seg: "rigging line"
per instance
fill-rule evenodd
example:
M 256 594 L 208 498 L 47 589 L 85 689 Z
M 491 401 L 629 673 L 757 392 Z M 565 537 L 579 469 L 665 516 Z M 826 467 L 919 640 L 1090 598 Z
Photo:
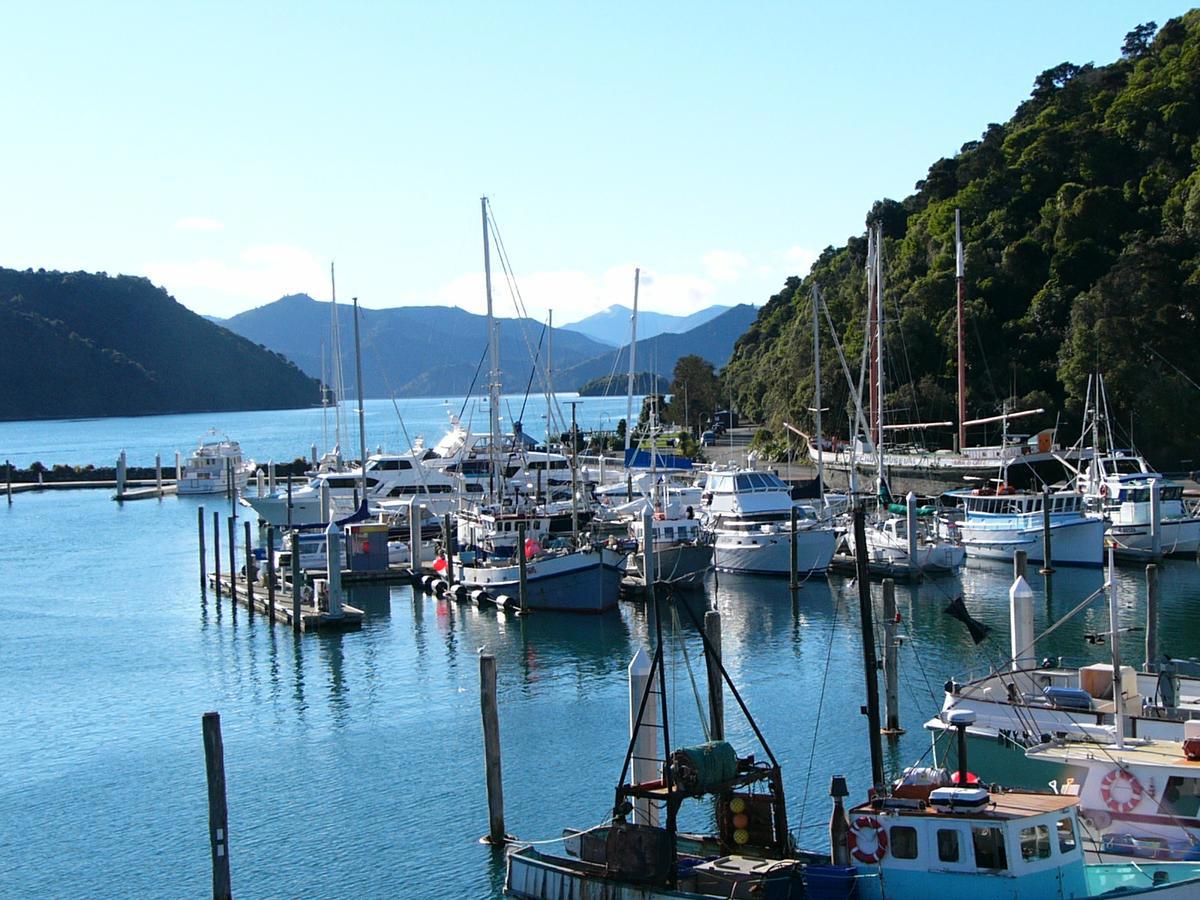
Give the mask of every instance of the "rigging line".
M 517 421 L 522 421 L 536 371 L 541 348 L 546 335 L 547 326 L 544 325 L 537 346 L 525 392 L 519 416 Z
M 696 702 L 699 721 L 706 743 L 710 740 L 710 729 L 704 712 L 700 694 L 685 642 L 681 635 L 682 628 L 676 605 L 671 603 L 673 626 L 677 646 L 682 654 L 686 669 L 690 680 L 694 698 Z
M 1150 350 L 1156 356 L 1165 363 L 1179 375 L 1183 378 L 1195 389 L 1200 390 L 1200 385 L 1167 359 L 1152 346 L 1147 343 L 1146 348 Z
M 458 417 L 460 420 L 465 411 L 467 404 L 468 404 L 484 362 L 488 354 L 488 347 L 486 341 L 484 349 L 467 392 L 466 392 Z
M 840 589 L 837 593 L 833 612 L 831 616 L 826 656 L 817 707 L 817 712 L 813 727 L 808 766 L 805 778 L 805 789 L 801 805 L 800 818 L 803 821 L 809 793 L 809 788 L 812 782 L 812 770 L 815 759 L 817 737 L 820 732 L 820 723 L 823 710 L 823 702 L 828 678 L 837 623 L 842 600 L 843 593 Z
M 987 359 L 986 353 L 978 327 L 978 323 L 975 316 L 968 316 L 979 348 L 979 357 L 983 364 L 984 370 L 987 378 L 988 386 L 994 398 L 998 404 L 1002 402 L 997 394 L 993 377 Z

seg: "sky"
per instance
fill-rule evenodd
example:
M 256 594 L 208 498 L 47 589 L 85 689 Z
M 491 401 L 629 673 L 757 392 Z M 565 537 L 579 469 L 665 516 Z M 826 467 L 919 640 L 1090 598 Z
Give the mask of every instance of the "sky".
M 0 266 L 145 275 L 197 313 L 226 317 L 299 291 L 328 300 L 330 262 L 336 262 L 338 300 L 356 296 L 365 307 L 453 304 L 478 313 L 485 309 L 479 196 L 487 194 L 528 314 L 563 325 L 633 297 L 634 267 L 641 267 L 640 308 L 683 315 L 714 304 L 765 303 L 789 275 L 804 275 L 820 250 L 863 231 L 865 214 L 880 197 L 904 198 L 933 163 L 1012 115 L 1040 72 L 1064 61 L 1103 64 L 1117 58 L 1124 35 L 1143 21 L 1162 23 L 1189 8 L 1181 3 L 1130 2 L 787 3 L 388 3 L 22 3 L 6 0 L 0 18 Z M 496 313 L 513 316 L 515 306 L 494 261 Z

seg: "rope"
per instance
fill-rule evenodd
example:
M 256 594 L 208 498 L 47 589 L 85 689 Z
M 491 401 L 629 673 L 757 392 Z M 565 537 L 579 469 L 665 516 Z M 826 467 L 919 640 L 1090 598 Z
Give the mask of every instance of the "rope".
M 803 819 L 808 800 L 809 788 L 812 782 L 812 770 L 815 759 L 815 751 L 817 736 L 820 732 L 820 723 L 823 710 L 823 704 L 832 654 L 834 634 L 836 630 L 838 615 L 841 606 L 842 592 L 839 590 L 831 618 L 825 663 L 818 700 L 816 718 L 813 726 L 809 760 L 805 778 L 805 788 L 801 807 L 800 818 Z

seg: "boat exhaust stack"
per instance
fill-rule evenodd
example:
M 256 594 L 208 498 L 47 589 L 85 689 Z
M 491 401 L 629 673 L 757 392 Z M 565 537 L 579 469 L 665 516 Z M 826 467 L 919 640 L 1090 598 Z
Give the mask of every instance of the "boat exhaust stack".
M 836 866 L 850 866 L 850 859 L 848 840 L 849 827 L 843 805 L 843 798 L 849 795 L 845 776 L 832 776 L 829 792 L 834 802 L 829 827 L 832 863 Z
M 946 716 L 946 722 L 957 730 L 957 752 L 958 764 L 957 783 L 959 788 L 964 788 L 968 786 L 969 782 L 967 740 L 967 728 L 976 721 L 976 715 L 973 710 L 965 709 L 956 709 L 950 711 Z

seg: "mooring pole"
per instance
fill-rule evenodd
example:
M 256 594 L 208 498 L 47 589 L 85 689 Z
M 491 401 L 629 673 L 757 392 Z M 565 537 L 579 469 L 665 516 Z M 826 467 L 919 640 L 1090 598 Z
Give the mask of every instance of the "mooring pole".
M 789 587 L 793 594 L 799 589 L 798 570 L 797 547 L 798 508 L 793 504 L 790 513 L 790 576 Z
M 208 795 L 209 829 L 212 863 L 212 887 L 214 900 L 232 900 L 229 854 L 228 829 L 228 816 L 220 718 L 218 712 L 205 712 L 202 718 L 202 730 L 205 755 Z
M 121 450 L 117 460 L 116 469 L 116 479 L 117 483 L 116 488 L 117 500 L 123 499 L 125 492 L 127 476 L 127 471 L 126 450 Z
M 704 618 L 705 633 L 713 652 L 706 654 L 707 675 L 710 715 L 710 733 L 709 740 L 714 741 L 724 740 L 723 688 L 720 662 L 721 658 L 721 614 L 717 609 L 706 611 Z
M 291 573 L 292 607 L 293 615 L 292 619 L 293 629 L 297 634 L 302 631 L 301 597 L 302 591 L 302 577 L 299 559 L 300 551 L 299 534 L 295 531 L 291 531 L 291 558 L 290 563 Z
M 1146 567 L 1147 600 L 1146 615 L 1145 654 L 1144 671 L 1157 671 L 1159 662 L 1157 637 L 1159 596 L 1158 575 L 1158 565 L 1149 563 Z
M 873 616 L 865 532 L 865 507 L 860 503 L 855 509 L 853 522 L 856 553 L 856 578 L 858 585 L 862 638 L 862 647 L 867 699 L 866 710 L 872 767 L 872 786 L 879 787 L 885 785 L 880 728 L 880 716 L 877 673 L 877 662 L 874 641 Z
M 236 521 L 232 515 L 227 518 L 228 542 L 228 556 L 230 580 L 230 594 L 234 614 L 236 617 L 237 590 L 236 585 Z
M 276 561 L 274 544 L 275 540 L 275 531 L 273 525 L 268 525 L 267 530 L 267 576 L 268 610 L 270 620 L 274 623 L 275 615 L 276 583 Z
M 253 615 L 255 598 L 254 573 L 255 568 L 251 538 L 251 523 L 246 519 L 243 523 L 244 531 L 244 544 L 245 566 L 247 585 L 247 606 L 250 614 Z
M 1051 521 L 1050 514 L 1051 494 L 1048 484 L 1043 491 L 1043 566 L 1039 573 L 1045 575 L 1053 573 L 1051 545 Z
M 1014 551 L 1014 580 L 1019 577 L 1027 580 L 1028 575 L 1027 570 L 1027 564 L 1028 556 L 1027 551 L 1019 549 Z
M 627 669 L 629 696 L 629 724 L 631 745 L 630 773 L 633 783 L 643 783 L 656 779 L 658 744 L 657 732 L 660 724 L 658 705 L 646 695 L 658 695 L 660 686 L 652 660 L 643 649 L 638 648 Z M 659 823 L 659 811 L 657 806 L 646 797 L 633 800 L 633 820 L 635 824 L 657 827 Z
M 443 532 L 444 535 L 443 540 L 446 556 L 446 576 L 447 584 L 452 587 L 454 584 L 454 563 L 453 559 L 455 539 L 451 528 L 451 516 L 448 512 L 444 515 Z
M 156 491 L 159 497 L 163 496 L 162 466 L 160 453 L 156 453 L 155 460 L 156 484 Z
M 206 596 L 207 585 L 206 572 L 206 553 L 205 530 L 205 511 L 203 506 L 199 506 L 197 511 L 198 515 L 199 570 L 200 576 L 200 583 L 202 591 L 202 599 Z
M 219 512 L 214 510 L 212 514 L 213 526 L 214 563 L 215 595 L 218 605 L 222 595 L 221 578 L 220 528 L 220 516 Z
M 1155 561 L 1163 557 L 1162 535 L 1162 525 L 1160 484 L 1158 479 L 1152 479 L 1150 485 L 1150 509 L 1151 521 L 1152 557 Z
M 12 482 L 12 465 L 10 461 L 6 459 L 5 463 L 6 475 L 6 488 L 8 505 L 12 505 L 13 501 Z
M 896 627 L 897 613 L 895 595 L 895 583 L 893 579 L 885 578 L 882 583 L 884 628 L 883 666 L 885 694 L 885 712 L 883 733 L 894 740 L 904 733 L 899 720 L 898 678 L 898 646 L 896 638 Z
M 486 841 L 494 846 L 502 846 L 506 841 L 503 804 L 501 752 L 498 714 L 496 661 L 494 655 L 483 652 L 480 656 L 480 698 L 484 740 L 486 780 L 489 812 L 489 832 Z
M 523 615 L 527 612 L 528 589 L 527 584 L 527 562 L 525 549 L 526 533 L 526 523 L 522 520 L 518 525 L 518 545 L 517 549 L 519 582 L 518 587 L 518 595 L 519 613 Z

